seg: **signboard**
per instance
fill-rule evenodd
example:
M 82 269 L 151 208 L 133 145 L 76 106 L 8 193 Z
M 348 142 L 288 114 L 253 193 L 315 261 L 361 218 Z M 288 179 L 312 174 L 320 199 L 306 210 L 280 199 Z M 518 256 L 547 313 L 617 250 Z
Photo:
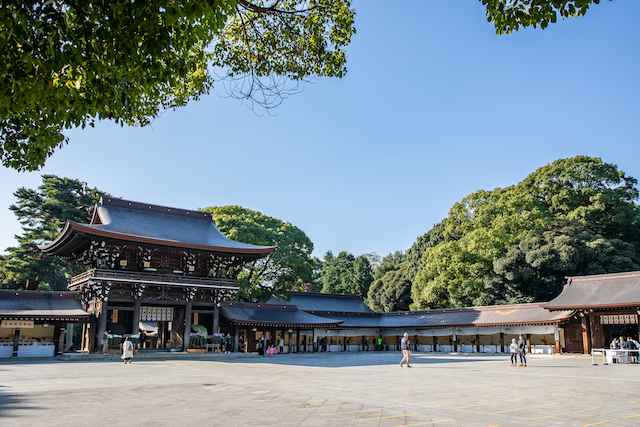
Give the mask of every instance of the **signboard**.
M 32 320 L 2 320 L 0 323 L 0 327 L 3 328 L 33 328 L 34 326 L 34 321 Z
M 638 316 L 634 314 L 630 315 L 600 315 L 600 323 L 606 325 L 632 324 L 638 324 Z

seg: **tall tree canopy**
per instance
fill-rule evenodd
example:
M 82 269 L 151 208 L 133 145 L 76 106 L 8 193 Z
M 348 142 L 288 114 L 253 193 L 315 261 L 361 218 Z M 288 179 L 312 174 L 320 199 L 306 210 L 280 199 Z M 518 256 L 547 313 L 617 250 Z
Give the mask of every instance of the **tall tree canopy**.
M 640 207 L 634 202 L 638 199 L 637 180 L 598 158 L 579 156 L 569 159 L 561 159 L 537 170 L 520 183 L 509 188 L 475 192 L 454 205 L 445 221 L 444 240 L 423 252 L 422 264 L 412 287 L 413 309 L 548 300 L 560 292 L 563 276 L 633 270 L 638 268 L 640 248 Z
M 582 16 L 586 14 L 591 4 L 599 4 L 600 0 L 481 0 L 486 9 L 487 20 L 494 23 L 497 34 L 508 34 L 519 29 L 521 27 L 525 28 L 531 26 L 535 27 L 539 26 L 544 29 L 551 23 L 556 23 L 559 18 L 569 18 Z
M 367 296 L 366 302 L 369 307 L 376 311 L 397 311 L 408 310 L 411 302 L 411 282 L 408 277 L 408 266 L 407 257 L 402 251 L 397 251 L 384 257 L 380 265 L 376 270 L 374 276 L 374 280 L 369 289 Z
M 36 189 L 19 188 L 14 194 L 18 201 L 10 207 L 22 224 L 23 234 L 17 237 L 19 246 L 7 248 L 8 253 L 0 268 L 3 287 L 19 289 L 47 289 L 66 290 L 67 278 L 71 276 L 70 266 L 61 258 L 45 255 L 37 246 L 57 237 L 67 220 L 85 223 L 90 222 L 95 204 L 103 193 L 76 179 L 63 178 L 52 175 L 43 175 L 41 185 Z
M 313 281 L 314 262 L 310 255 L 313 250 L 313 244 L 303 231 L 291 224 L 255 211 L 236 206 L 226 206 L 224 207 L 209 207 L 201 210 L 211 213 L 219 230 L 230 239 L 251 244 L 267 246 L 278 246 L 271 256 L 246 265 L 233 273 L 238 277 L 241 288 L 239 298 L 252 301 L 264 302 L 273 295 L 289 299 L 292 287 Z
M 322 288 L 321 292 L 325 293 L 342 294 L 357 294 L 366 296 L 373 279 L 372 269 L 368 258 L 364 255 L 357 257 L 345 251 L 340 252 L 338 256 L 334 256 L 332 252 L 328 251 L 325 255 L 320 276 L 320 280 L 322 284 Z
M 94 124 L 96 120 L 111 119 L 118 123 L 132 125 L 146 125 L 164 109 L 182 106 L 208 92 L 213 84 L 210 68 L 231 82 L 229 89 L 232 96 L 253 100 L 267 107 L 276 104 L 288 93 L 282 79 L 300 82 L 311 77 L 328 76 L 342 77 L 345 72 L 346 55 L 343 49 L 354 33 L 354 13 L 348 0 L 254 0 L 153 0 L 141 1 L 119 0 L 102 1 L 86 0 L 7 0 L 0 4 L 0 77 L 5 89 L 0 92 L 0 159 L 3 165 L 20 170 L 37 170 L 52 153 L 66 141 L 62 130 Z

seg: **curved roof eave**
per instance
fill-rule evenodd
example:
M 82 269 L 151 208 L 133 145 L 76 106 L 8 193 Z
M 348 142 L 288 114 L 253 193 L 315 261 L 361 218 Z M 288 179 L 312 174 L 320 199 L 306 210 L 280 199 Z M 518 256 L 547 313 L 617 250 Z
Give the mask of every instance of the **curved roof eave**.
M 237 254 L 261 254 L 266 255 L 278 248 L 274 246 L 267 247 L 259 246 L 255 248 L 236 248 L 212 246 L 201 245 L 168 240 L 157 239 L 132 235 L 118 233 L 94 228 L 72 221 L 68 220 L 62 232 L 56 239 L 47 245 L 39 246 L 40 249 L 47 253 L 53 253 L 71 239 L 74 231 L 81 232 L 86 234 L 104 238 L 110 238 L 115 240 L 130 241 L 149 244 L 174 247 L 212 252 L 225 252 Z

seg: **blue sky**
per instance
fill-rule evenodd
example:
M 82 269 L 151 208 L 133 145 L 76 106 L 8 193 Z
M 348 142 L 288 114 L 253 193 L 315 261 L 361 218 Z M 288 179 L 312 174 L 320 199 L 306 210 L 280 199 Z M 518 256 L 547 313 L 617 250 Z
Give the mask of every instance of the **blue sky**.
M 14 202 L 13 192 L 20 187 L 37 188 L 43 173 L 77 178 L 121 198 L 188 209 L 236 204 L 287 221 L 302 229 L 315 245 L 314 255 L 322 257 L 327 250 L 385 254 L 408 248 L 435 223 L 445 217 L 452 204 L 476 190 L 510 186 L 554 159 L 584 155 L 599 157 L 640 180 L 640 2 L 633 0 L 602 1 L 581 18 L 561 21 L 544 29 L 529 29 L 505 36 L 496 35 L 480 1 L 408 1 L 354 0 L 357 33 L 348 49 L 348 75 L 342 79 L 322 79 L 306 86 L 303 92 L 289 98 L 271 114 L 257 115 L 236 100 L 226 98 L 221 84 L 208 96 L 181 109 L 166 112 L 148 128 L 126 128 L 105 121 L 92 129 L 68 131 L 70 143 L 52 156 L 40 172 L 22 173 L 0 167 L 0 250 L 16 243 L 12 236 L 21 232 L 20 225 L 8 207 Z

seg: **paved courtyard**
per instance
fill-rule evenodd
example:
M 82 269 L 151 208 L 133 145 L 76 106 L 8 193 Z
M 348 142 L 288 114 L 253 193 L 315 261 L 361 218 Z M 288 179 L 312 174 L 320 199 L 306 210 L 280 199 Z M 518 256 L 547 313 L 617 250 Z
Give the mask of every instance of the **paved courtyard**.
M 185 425 L 228 426 L 527 426 L 567 425 L 572 426 L 640 426 L 640 365 L 591 365 L 590 358 L 570 356 L 529 356 L 528 367 L 510 367 L 507 356 L 430 354 L 413 353 L 412 368 L 399 368 L 400 354 L 395 352 L 287 355 L 255 359 L 138 361 L 128 366 L 116 361 L 0 363 L 0 426 L 117 425 L 128 426 Z

